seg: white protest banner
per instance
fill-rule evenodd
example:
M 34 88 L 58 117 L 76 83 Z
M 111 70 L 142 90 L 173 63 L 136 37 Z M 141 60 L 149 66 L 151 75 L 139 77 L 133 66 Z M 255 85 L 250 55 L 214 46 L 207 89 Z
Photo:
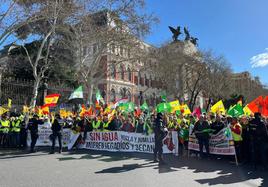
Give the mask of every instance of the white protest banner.
M 216 134 L 211 135 L 209 142 L 209 144 L 210 154 L 227 155 L 235 155 L 235 149 L 233 140 L 230 133 L 230 129 L 227 127 L 225 128 L 224 128 Z M 199 146 L 198 141 L 194 134 L 195 133 L 191 134 L 192 130 L 190 128 L 189 138 L 188 149 L 190 150 L 194 150 L 199 151 Z M 205 152 L 205 147 L 204 150 Z
M 38 138 L 36 144 L 36 146 L 50 146 L 52 145 L 52 141 L 49 138 L 49 137 L 52 133 L 52 131 L 51 129 L 43 128 L 39 127 L 38 130 Z M 68 129 L 63 129 L 62 134 L 62 147 L 67 147 L 71 136 L 71 131 Z M 31 137 L 29 132 L 27 138 L 27 144 L 30 145 L 31 141 Z M 56 142 L 55 146 L 58 146 L 58 141 L 56 138 Z
M 144 135 L 140 133 L 131 133 L 120 131 L 113 131 L 109 132 L 89 132 L 86 141 L 85 139 L 85 144 L 81 145 L 80 148 L 90 149 L 95 150 L 102 150 L 116 152 L 116 151 L 121 152 L 134 152 L 153 153 L 154 147 L 154 134 L 148 135 Z M 166 153 L 171 153 L 178 154 L 178 142 L 177 133 L 175 132 L 169 132 L 168 136 L 167 136 L 163 142 L 164 143 L 163 148 L 163 152 Z
M 126 152 L 134 152 L 153 153 L 154 145 L 155 145 L 154 140 L 154 134 L 149 135 L 145 135 L 140 133 L 130 133 L 121 131 L 101 132 L 96 132 L 88 132 L 87 137 L 84 144 L 81 144 L 77 147 L 87 149 L 98 150 Z M 163 153 L 173 153 L 178 155 L 178 136 L 176 131 L 170 131 L 163 141 Z M 63 147 L 68 147 L 68 151 L 72 148 L 80 135 L 80 133 L 74 133 L 69 129 L 63 129 L 62 135 L 62 139 Z M 39 133 L 39 137 L 37 141 L 36 146 L 50 146 L 53 144 L 48 137 L 52 134 L 52 130 L 43 128 L 39 128 L 38 135 Z M 28 134 L 28 139 L 27 141 L 29 146 L 31 141 L 30 134 Z M 56 139 L 56 146 L 58 146 L 58 142 Z
M 70 138 L 68 144 L 68 150 L 71 150 L 77 140 L 80 135 L 80 133 L 75 133 L 70 130 L 71 131 L 70 136 Z

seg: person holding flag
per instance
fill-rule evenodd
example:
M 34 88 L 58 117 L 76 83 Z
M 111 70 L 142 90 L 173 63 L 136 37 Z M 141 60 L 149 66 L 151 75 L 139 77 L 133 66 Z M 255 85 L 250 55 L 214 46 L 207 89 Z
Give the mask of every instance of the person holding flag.
M 205 116 L 203 115 L 202 114 L 197 122 L 196 122 L 194 127 L 192 133 L 195 133 L 195 135 L 198 140 L 200 155 L 201 158 L 204 158 L 203 147 L 204 146 L 205 146 L 206 152 L 206 157 L 209 157 L 210 152 L 209 151 L 209 132 L 210 128 L 209 123 L 205 120 Z
M 241 153 L 242 139 L 243 141 L 242 136 L 242 127 L 238 121 L 237 117 L 233 117 L 232 120 L 230 128 L 231 128 L 233 138 L 235 147 L 236 155 L 239 163 L 240 161 L 241 163 Z

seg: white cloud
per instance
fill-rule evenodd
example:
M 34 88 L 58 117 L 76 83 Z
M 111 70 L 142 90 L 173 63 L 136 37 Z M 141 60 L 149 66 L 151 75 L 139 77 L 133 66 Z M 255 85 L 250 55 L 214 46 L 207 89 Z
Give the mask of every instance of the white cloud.
M 264 53 L 261 53 L 252 57 L 250 60 L 250 62 L 252 66 L 252 68 L 254 68 L 268 66 L 268 48 L 266 48 Z

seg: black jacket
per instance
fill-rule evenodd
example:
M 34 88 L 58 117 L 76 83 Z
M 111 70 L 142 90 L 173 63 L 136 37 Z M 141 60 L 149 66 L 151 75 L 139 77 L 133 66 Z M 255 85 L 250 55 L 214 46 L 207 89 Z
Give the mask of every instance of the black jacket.
M 249 126 L 249 133 L 251 141 L 258 142 L 263 142 L 263 141 L 267 142 L 268 140 L 268 136 L 267 129 L 263 121 L 259 119 L 252 119 L 254 120 L 250 121 Z
M 30 119 L 28 125 L 28 129 L 29 129 L 31 133 L 38 133 L 38 124 L 43 124 L 43 121 L 40 120 L 35 118 L 31 118 L 33 119 Z
M 224 128 L 224 123 L 220 121 L 220 122 L 215 121 L 215 123 L 214 121 L 211 125 L 211 129 L 215 130 L 213 134 L 216 134 Z
M 210 127 L 207 121 L 203 121 L 202 125 L 200 122 L 201 121 L 197 121 L 194 127 L 193 131 L 195 134 L 197 138 L 207 138 L 208 140 L 209 136 L 209 133 L 207 132 L 201 132 L 204 131 L 206 129 L 210 129 Z
M 155 137 L 156 140 L 161 140 L 165 137 L 165 133 L 164 129 L 165 127 L 162 119 L 160 118 L 156 118 L 154 125 L 154 129 Z
M 52 133 L 57 133 L 61 132 L 62 128 L 62 126 L 59 121 L 59 119 L 55 119 L 52 125 L 51 130 L 54 132 Z

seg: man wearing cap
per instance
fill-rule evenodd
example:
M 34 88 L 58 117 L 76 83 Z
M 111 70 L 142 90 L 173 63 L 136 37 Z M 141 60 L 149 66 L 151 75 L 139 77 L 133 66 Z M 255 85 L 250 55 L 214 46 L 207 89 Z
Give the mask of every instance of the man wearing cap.
M 205 119 L 205 116 L 203 115 L 201 115 L 199 119 L 195 124 L 193 131 L 193 132 L 198 140 L 199 147 L 200 153 L 201 158 L 204 158 L 203 150 L 203 146 L 205 146 L 206 151 L 206 155 L 208 158 L 209 154 L 209 133 L 210 127 L 208 123 Z

